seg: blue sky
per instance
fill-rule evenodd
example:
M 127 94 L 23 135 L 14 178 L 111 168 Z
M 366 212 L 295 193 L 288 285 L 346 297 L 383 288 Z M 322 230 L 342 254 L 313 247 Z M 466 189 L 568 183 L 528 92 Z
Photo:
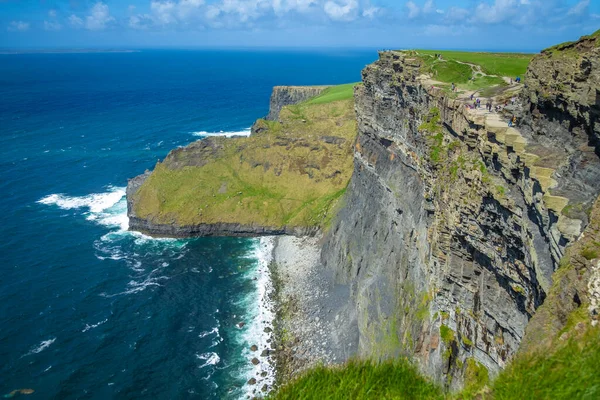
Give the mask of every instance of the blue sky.
M 600 29 L 600 0 L 367 0 L 57 0 L 0 0 L 0 47 L 119 47 L 123 48 L 160 47 L 348 47 L 375 48 L 420 48 L 536 51 L 555 43 L 571 40 Z

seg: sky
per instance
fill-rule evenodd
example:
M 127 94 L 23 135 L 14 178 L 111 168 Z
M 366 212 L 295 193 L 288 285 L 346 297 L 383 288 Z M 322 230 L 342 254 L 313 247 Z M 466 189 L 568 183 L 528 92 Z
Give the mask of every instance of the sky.
M 266 48 L 306 48 L 321 47 L 398 49 L 413 48 L 521 51 L 537 51 L 557 43 L 572 40 L 600 29 L 600 0 L 316 0 L 0 0 L 0 48 L 201 48 L 205 47 Z

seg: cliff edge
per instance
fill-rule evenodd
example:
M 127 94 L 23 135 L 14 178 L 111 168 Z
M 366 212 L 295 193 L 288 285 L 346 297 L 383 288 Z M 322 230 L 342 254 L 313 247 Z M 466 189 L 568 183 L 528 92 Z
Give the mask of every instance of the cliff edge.
M 345 191 L 352 172 L 352 147 L 356 134 L 356 124 L 352 91 L 344 98 L 337 98 L 333 101 L 304 102 L 307 96 L 324 91 L 322 87 L 301 89 L 294 87 L 289 89 L 286 104 L 298 101 L 302 103 L 277 109 L 278 121 L 259 120 L 254 124 L 252 136 L 245 138 L 209 137 L 172 151 L 149 172 L 130 180 L 127 188 L 128 210 L 130 229 L 156 236 L 180 237 L 201 236 L 313 235 L 329 223 Z M 277 97 L 281 97 L 286 90 L 278 86 Z
M 598 139 L 600 49 L 597 34 L 563 48 L 543 52 L 532 60 L 523 85 L 507 84 L 477 95 L 481 100 L 481 108 L 474 107 L 469 91 L 455 90 L 430 72 L 450 67 L 447 61 L 413 51 L 381 52 L 379 60 L 363 70 L 363 83 L 355 92 L 359 136 L 354 151 L 354 171 L 343 208 L 326 237 L 322 253 L 322 263 L 336 275 L 338 283 L 350 284 L 360 332 L 360 356 L 368 358 L 387 358 L 407 355 L 415 359 L 424 373 L 453 389 L 459 388 L 474 369 L 494 377 L 518 351 L 529 321 L 552 288 L 553 276 L 568 245 L 576 241 L 589 222 L 589 212 L 600 191 L 600 165 Z M 483 110 L 486 101 L 502 105 L 499 111 Z M 508 122 L 515 117 L 517 122 L 513 127 Z

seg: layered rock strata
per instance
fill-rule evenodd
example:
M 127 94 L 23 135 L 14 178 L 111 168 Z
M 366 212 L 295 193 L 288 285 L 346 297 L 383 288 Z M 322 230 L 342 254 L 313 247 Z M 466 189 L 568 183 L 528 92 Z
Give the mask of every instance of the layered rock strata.
M 378 61 L 363 70 L 363 83 L 355 92 L 359 134 L 355 149 L 355 167 L 344 208 L 326 238 L 322 254 L 322 263 L 334 272 L 338 282 L 351 285 L 360 332 L 360 355 L 367 357 L 414 356 L 425 373 L 453 388 L 460 387 L 468 367 L 485 368 L 493 375 L 517 352 L 530 318 L 543 301 L 552 283 L 552 276 L 568 244 L 577 239 L 588 222 L 586 213 L 600 191 L 600 162 L 598 158 L 598 100 L 598 47 L 592 49 L 570 68 L 559 59 L 545 60 L 545 53 L 534 60 L 527 75 L 528 85 L 515 105 L 507 107 L 504 115 L 469 109 L 461 99 L 422 76 L 420 58 L 409 52 L 383 52 Z M 573 83 L 570 90 L 539 99 L 540 89 L 562 79 Z M 518 115 L 519 127 L 508 127 L 507 122 L 513 114 Z M 569 70 L 573 81 L 551 72 Z
M 282 108 L 289 105 L 293 105 L 301 103 L 319 95 L 330 86 L 277 86 L 273 88 L 270 100 L 270 107 L 268 116 L 265 118 L 268 120 L 275 121 L 279 119 L 279 114 Z

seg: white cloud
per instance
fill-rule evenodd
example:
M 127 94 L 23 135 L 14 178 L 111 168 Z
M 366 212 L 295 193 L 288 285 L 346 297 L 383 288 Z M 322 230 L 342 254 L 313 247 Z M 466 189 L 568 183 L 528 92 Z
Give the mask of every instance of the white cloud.
M 436 7 L 433 0 L 427 0 L 424 5 L 423 8 L 423 12 L 426 14 L 433 13 L 436 9 Z
M 43 26 L 45 31 L 58 31 L 62 29 L 62 24 L 59 23 L 55 21 L 49 21 L 45 20 Z
M 408 17 L 409 19 L 413 19 L 419 16 L 420 12 L 420 10 L 418 6 L 412 1 L 408 1 L 406 4 L 406 8 L 408 9 Z
M 110 15 L 109 6 L 101 2 L 97 2 L 92 8 L 90 14 L 86 18 L 85 25 L 86 29 L 91 30 L 102 30 L 106 28 L 109 24 L 115 21 L 115 18 Z
M 518 13 L 517 6 L 517 0 L 495 0 L 493 5 L 486 3 L 480 3 L 476 8 L 472 20 L 475 23 L 484 23 L 488 24 L 499 23 L 504 21 Z
M 453 7 L 451 8 L 446 11 L 444 20 L 450 23 L 463 23 L 468 17 L 471 13 L 469 10 L 462 8 L 457 7 Z
M 73 27 L 78 28 L 83 27 L 84 23 L 83 20 L 79 17 L 75 15 L 71 15 L 68 19 L 69 22 Z
M 372 19 L 379 13 L 380 9 L 381 8 L 375 7 L 370 7 L 363 10 L 362 15 L 362 16 L 367 18 Z
M 211 0 L 149 0 L 149 13 L 135 13 L 133 6 L 129 7 L 129 17 L 127 21 L 128 26 L 135 29 L 146 29 L 151 27 L 164 29 L 175 26 L 182 28 L 194 28 L 208 26 L 215 28 L 235 28 L 255 26 L 260 27 L 257 21 L 263 18 L 271 24 L 285 22 L 286 18 L 291 21 L 304 23 L 314 21 L 323 22 L 325 18 L 334 21 L 353 21 L 359 18 L 370 20 L 375 18 L 381 14 L 381 8 L 371 5 L 370 0 Z M 293 17 L 287 15 L 291 13 L 297 14 Z
M 145 14 L 141 14 L 137 15 L 131 15 L 128 21 L 128 26 L 133 29 L 139 30 L 143 30 L 151 28 L 154 24 L 154 21 L 151 15 Z
M 57 11 L 53 9 L 52 9 L 48 11 L 48 16 L 51 18 L 55 18 L 57 15 Z
M 590 2 L 589 0 L 581 0 L 581 1 L 571 8 L 567 13 L 567 15 L 576 16 L 580 16 L 584 14 L 587 10 Z
M 318 0 L 272 0 L 272 7 L 275 13 L 279 15 L 283 14 L 287 12 L 294 11 L 304 13 L 308 12 L 312 7 L 318 3 Z
M 350 21 L 356 19 L 357 15 L 358 5 L 358 0 L 344 0 L 341 4 L 336 1 L 327 1 L 324 5 L 324 10 L 327 16 L 333 20 L 340 21 Z
M 17 32 L 23 32 L 28 31 L 30 27 L 30 23 L 29 22 L 19 21 L 11 21 L 8 26 L 7 29 L 8 31 Z
M 85 19 L 73 14 L 69 16 L 68 20 L 71 26 L 78 28 L 83 28 L 94 31 L 98 31 L 103 30 L 116 21 L 114 17 L 110 15 L 110 11 L 108 6 L 102 2 L 97 2 L 90 10 L 89 15 L 85 16 Z

